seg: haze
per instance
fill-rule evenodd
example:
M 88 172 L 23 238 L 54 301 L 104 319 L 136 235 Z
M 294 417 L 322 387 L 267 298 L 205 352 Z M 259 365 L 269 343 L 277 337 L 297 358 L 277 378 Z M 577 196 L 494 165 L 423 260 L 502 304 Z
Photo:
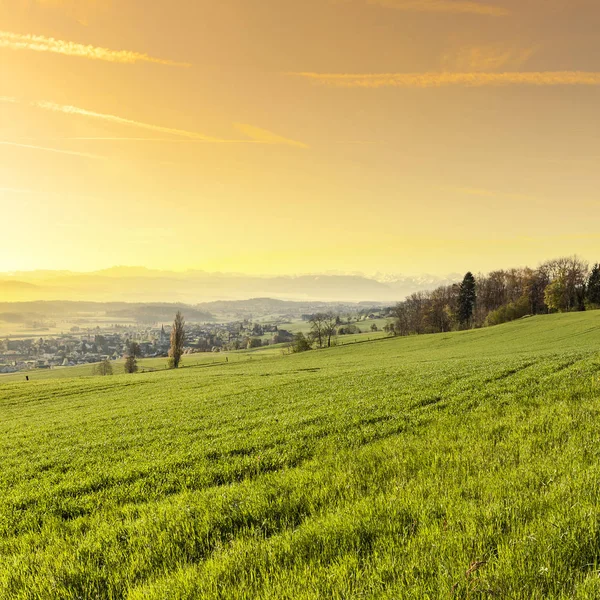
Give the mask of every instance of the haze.
M 25 0 L 0 2 L 0 271 L 59 269 L 91 271 L 117 265 L 141 265 L 153 269 L 231 271 L 255 275 L 342 271 L 446 274 L 528 264 L 532 266 L 552 256 L 577 254 L 592 260 L 600 251 L 598 186 L 600 71 L 597 30 L 600 26 L 600 5 L 590 0 L 337 0 L 240 0 L 102 1 Z

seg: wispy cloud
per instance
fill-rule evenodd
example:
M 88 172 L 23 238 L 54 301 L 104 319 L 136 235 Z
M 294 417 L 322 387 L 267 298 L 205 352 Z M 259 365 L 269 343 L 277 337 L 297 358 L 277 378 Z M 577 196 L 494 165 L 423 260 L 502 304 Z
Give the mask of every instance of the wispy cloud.
M 372 88 L 395 87 L 426 88 L 452 86 L 479 87 L 488 86 L 527 85 L 542 86 L 565 86 L 572 85 L 595 86 L 600 85 L 600 72 L 564 71 L 549 72 L 513 72 L 495 73 L 473 72 L 458 73 L 444 72 L 405 73 L 339 74 L 313 73 L 307 72 L 293 74 L 308 79 L 315 83 L 342 88 Z
M 12 97 L 4 96 L 0 96 L 0 102 L 9 103 L 17 103 L 18 101 L 16 98 Z
M 151 137 L 142 137 L 104 136 L 79 136 L 75 137 L 53 138 L 55 139 L 71 141 L 121 141 L 144 142 L 177 143 L 202 142 L 205 140 L 184 139 Z M 241 142 L 244 140 L 231 140 Z M 248 140 L 248 143 L 252 143 L 252 140 Z
M 190 66 L 190 63 L 184 63 L 153 57 L 143 53 L 121 50 L 115 50 L 51 38 L 39 35 L 25 35 L 0 30 L 0 48 L 8 48 L 14 50 L 28 50 L 53 53 L 90 59 L 129 64 L 144 62 L 174 66 Z
M 99 155 L 83 152 L 65 150 L 49 147 L 18 143 L 6 141 L 0 141 L 0 146 L 7 146 L 19 148 L 46 152 L 65 155 L 75 156 L 93 159 L 105 159 L 105 157 Z
M 81 116 L 105 121 L 121 125 L 125 125 L 156 132 L 185 138 L 191 141 L 225 144 L 230 143 L 248 143 L 286 145 L 307 148 L 307 144 L 289 139 L 269 131 L 251 125 L 241 124 L 234 124 L 235 128 L 249 137 L 248 140 L 214 138 L 197 132 L 152 124 L 108 114 L 100 113 L 73 106 L 56 104 L 49 102 L 35 102 L 34 106 L 46 110 L 71 115 Z M 96 138 L 116 141 L 121 139 L 145 141 L 145 138 L 123 138 L 113 137 L 111 138 Z
M 262 129 L 252 125 L 235 123 L 236 129 L 259 143 L 277 145 L 289 145 L 307 149 L 308 147 L 306 144 L 283 137 L 267 130 Z
M 53 141 L 84 141 L 133 142 L 170 143 L 180 144 L 193 143 L 205 143 L 204 139 L 175 138 L 153 137 L 133 137 L 113 136 L 109 137 L 105 136 L 95 136 L 87 137 L 79 136 L 77 137 L 69 137 L 53 138 Z M 301 142 L 295 142 L 266 131 L 267 130 L 259 130 L 270 134 L 272 141 L 254 139 L 250 138 L 246 139 L 215 139 L 213 143 L 226 144 L 258 144 L 280 144 L 291 145 L 299 147 L 309 147 Z M 274 142 L 274 136 L 284 141 Z
M 479 15 L 497 17 L 509 15 L 510 11 L 505 7 L 478 1 L 458 0 L 367 0 L 368 4 L 373 4 L 404 11 L 438 13 L 472 14 Z
M 100 113 L 73 106 L 56 104 L 49 102 L 38 102 L 33 105 L 46 110 L 62 113 L 69 115 L 74 115 L 97 119 L 122 125 L 126 125 L 162 133 L 185 137 L 208 142 L 219 142 L 220 140 L 195 132 L 152 124 L 108 114 Z
M 442 68 L 447 71 L 460 72 L 483 72 L 496 71 L 501 69 L 508 70 L 516 70 L 521 68 L 534 54 L 538 49 L 534 47 L 528 48 L 514 48 L 501 45 L 491 45 L 489 46 L 476 46 L 460 48 L 456 51 L 447 52 L 442 58 Z

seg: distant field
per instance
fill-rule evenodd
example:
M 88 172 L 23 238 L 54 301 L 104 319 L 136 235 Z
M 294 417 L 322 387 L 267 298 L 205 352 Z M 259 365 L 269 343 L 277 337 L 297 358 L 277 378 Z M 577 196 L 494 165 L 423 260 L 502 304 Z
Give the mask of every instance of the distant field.
M 222 354 L 192 355 L 204 365 L 171 371 L 108 377 L 61 377 L 12 383 L 0 378 L 0 598 L 31 600 L 91 598 L 141 600 L 195 599 L 440 598 L 600 598 L 600 311 L 535 317 L 482 330 L 406 338 L 388 338 L 288 356 L 279 348 L 231 354 L 226 365 Z
M 135 320 L 130 318 L 98 317 L 89 317 L 85 319 L 59 320 L 51 327 L 42 327 L 34 328 L 22 323 L 8 323 L 0 320 L 0 337 L 4 339 L 14 339 L 43 338 L 65 334 L 69 334 L 72 327 L 78 327 L 82 330 L 95 328 L 96 326 L 105 327 L 109 327 L 115 325 L 124 325 L 135 324 Z
M 391 319 L 373 319 L 351 323 L 358 327 L 361 331 L 361 333 L 371 333 L 371 327 L 374 323 L 381 331 L 387 323 L 391 321 Z M 279 328 L 287 330 L 293 333 L 297 333 L 301 332 L 307 334 L 311 328 L 310 322 L 298 320 L 299 321 L 292 321 L 288 323 L 281 324 Z M 346 326 L 346 324 L 342 324 L 340 326 Z

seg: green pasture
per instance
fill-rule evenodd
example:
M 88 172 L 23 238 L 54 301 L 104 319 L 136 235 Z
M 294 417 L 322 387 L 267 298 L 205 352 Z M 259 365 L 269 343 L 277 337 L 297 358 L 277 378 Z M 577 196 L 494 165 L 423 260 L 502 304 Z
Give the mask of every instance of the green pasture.
M 390 322 L 392 319 L 381 318 L 377 319 L 370 319 L 362 321 L 352 321 L 352 324 L 358 327 L 362 333 L 371 333 L 371 327 L 373 324 L 377 325 L 378 330 L 383 330 L 386 324 Z M 297 320 L 286 323 L 282 323 L 279 328 L 295 333 L 302 333 L 306 334 L 310 332 L 311 326 L 308 321 Z M 344 323 L 338 327 L 348 326 Z
M 290 355 L 276 348 L 223 355 L 192 355 L 202 362 L 184 369 L 102 377 L 63 377 L 15 382 L 0 378 L 0 598 L 21 600 L 72 599 L 191 599 L 444 598 L 589 599 L 600 598 L 600 311 L 536 317 L 481 330 L 405 338 L 387 338 Z

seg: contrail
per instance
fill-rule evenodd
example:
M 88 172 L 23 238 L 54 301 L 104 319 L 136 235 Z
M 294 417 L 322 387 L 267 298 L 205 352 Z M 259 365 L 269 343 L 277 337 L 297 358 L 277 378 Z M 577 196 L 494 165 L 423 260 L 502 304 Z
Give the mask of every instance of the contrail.
M 143 53 L 121 50 L 115 50 L 45 37 L 40 35 L 20 34 L 4 31 L 0 31 L 0 48 L 8 48 L 14 50 L 29 50 L 41 52 L 46 52 L 118 63 L 131 64 L 139 62 L 145 62 L 170 66 L 182 66 L 189 67 L 190 63 L 185 63 L 153 57 Z
M 247 140 L 214 138 L 192 131 L 166 127 L 125 118 L 113 115 L 95 112 L 73 106 L 61 105 L 49 102 L 37 102 L 32 105 L 47 110 L 72 115 L 78 115 L 98 119 L 123 125 L 133 126 L 139 128 L 186 138 L 191 140 L 222 144 L 233 143 L 257 143 L 273 145 L 286 145 L 307 148 L 306 144 L 289 139 L 269 131 L 248 124 L 234 124 L 236 128 L 251 139 Z

